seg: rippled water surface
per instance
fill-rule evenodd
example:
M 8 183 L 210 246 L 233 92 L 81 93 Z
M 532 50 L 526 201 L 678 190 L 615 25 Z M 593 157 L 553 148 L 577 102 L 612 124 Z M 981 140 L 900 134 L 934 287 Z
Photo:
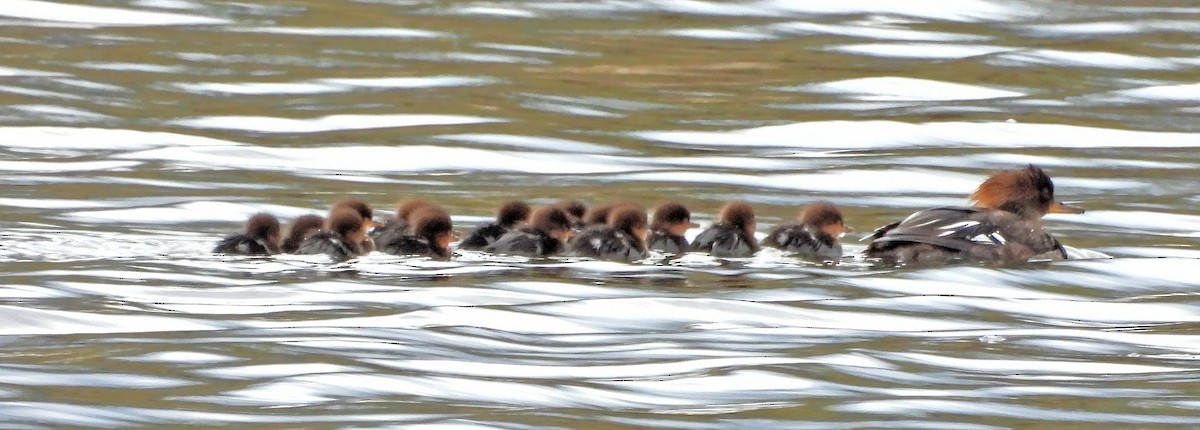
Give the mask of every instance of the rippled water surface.
M 229 426 L 241 428 L 554 428 L 803 429 L 1200 428 L 1200 122 L 1200 8 L 1181 2 L 1109 1 L 563 1 L 303 0 L 244 2 L 197 0 L 5 0 L 0 17 L 0 351 L 0 424 L 3 428 Z M 1057 237 L 1086 258 L 1022 265 L 891 269 L 850 258 L 840 267 L 822 267 L 772 252 L 728 262 L 695 254 L 670 262 L 525 261 L 465 252 L 448 262 L 371 255 L 342 265 L 301 257 L 235 259 L 208 254 L 214 243 L 260 209 L 286 217 L 322 211 L 341 196 L 356 195 L 379 207 L 381 220 L 399 198 L 424 197 L 444 205 L 464 231 L 512 197 L 545 205 L 565 196 L 590 202 L 679 200 L 707 224 L 722 202 L 741 197 L 756 206 L 761 229 L 790 220 L 804 203 L 823 198 L 841 205 L 850 224 L 865 232 L 927 206 L 959 204 L 990 171 L 1029 163 L 1049 169 L 1061 199 L 1089 208 L 1087 215 L 1047 217 Z M 850 254 L 865 247 L 850 238 Z

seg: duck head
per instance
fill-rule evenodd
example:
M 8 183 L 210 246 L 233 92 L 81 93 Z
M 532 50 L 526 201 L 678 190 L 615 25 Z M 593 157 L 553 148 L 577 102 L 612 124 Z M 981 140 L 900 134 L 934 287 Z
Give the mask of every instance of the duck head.
M 979 207 L 1010 212 L 1030 220 L 1037 220 L 1049 213 L 1066 213 L 1079 214 L 1085 211 L 1081 208 L 1063 204 L 1055 200 L 1053 181 L 1041 168 L 1031 164 L 1022 169 L 1006 170 L 995 173 L 981 184 L 969 199 L 973 204 Z

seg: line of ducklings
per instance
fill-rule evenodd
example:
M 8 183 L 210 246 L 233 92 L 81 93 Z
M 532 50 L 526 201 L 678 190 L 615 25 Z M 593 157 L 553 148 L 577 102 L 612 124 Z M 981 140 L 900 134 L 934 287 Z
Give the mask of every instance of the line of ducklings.
M 683 234 L 694 226 L 689 209 L 675 202 L 659 205 L 648 220 L 646 209 L 633 202 L 621 202 L 589 208 L 574 200 L 535 209 L 520 201 L 509 202 L 499 208 L 495 221 L 479 226 L 457 245 L 459 249 L 535 257 L 562 255 L 633 261 L 647 258 L 651 250 L 677 255 L 687 252 L 705 252 L 718 257 L 750 257 L 762 247 L 778 248 L 807 259 L 836 263 L 844 256 L 839 238 L 854 230 L 846 225 L 839 209 L 829 202 L 814 202 L 802 208 L 796 222 L 775 227 L 761 242 L 755 239 L 756 222 L 752 206 L 742 201 L 727 203 L 720 211 L 718 219 L 688 243 Z M 994 173 L 970 196 L 971 206 L 934 208 L 916 212 L 904 220 L 874 230 L 864 256 L 901 264 L 912 264 L 953 261 L 1024 261 L 1035 257 L 1066 258 L 1064 247 L 1042 226 L 1041 218 L 1048 213 L 1083 213 L 1081 209 L 1055 202 L 1053 182 L 1041 168 L 1032 166 Z M 394 217 L 382 223 L 375 223 L 371 206 L 356 198 L 337 201 L 327 216 L 305 215 L 294 220 L 285 239 L 277 217 L 266 213 L 252 215 L 243 233 L 228 236 L 213 249 L 216 253 L 262 255 L 285 253 L 327 255 L 337 262 L 375 251 L 404 256 L 451 257 L 450 244 L 457 238 L 449 214 L 439 206 L 418 198 L 398 203 Z

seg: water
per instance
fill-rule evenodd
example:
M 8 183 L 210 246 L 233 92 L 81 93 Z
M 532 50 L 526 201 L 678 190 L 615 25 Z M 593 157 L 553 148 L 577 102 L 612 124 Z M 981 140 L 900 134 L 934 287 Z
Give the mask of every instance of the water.
M 229 2 L 174 0 L 49 2 L 8 0 L 0 14 L 0 316 L 0 422 L 6 428 L 216 426 L 264 428 L 908 428 L 1200 428 L 1197 382 L 1200 353 L 1198 162 L 1200 155 L 1197 7 L 1146 2 L 624 1 L 558 2 L 335 1 Z M 464 231 L 511 197 L 545 205 L 565 196 L 595 203 L 628 198 L 650 206 L 670 198 L 689 205 L 703 225 L 725 200 L 746 199 L 756 207 L 761 229 L 789 220 L 804 203 L 823 198 L 842 206 L 850 224 L 864 232 L 930 206 L 959 204 L 990 171 L 1031 163 L 1048 168 L 1061 199 L 1089 208 L 1087 215 L 1047 217 L 1052 232 L 1089 259 L 1019 265 L 887 270 L 852 259 L 838 267 L 821 267 L 766 250 L 752 259 L 726 261 L 703 256 L 636 264 L 571 260 L 532 261 L 467 252 L 448 263 L 374 255 L 341 265 L 310 257 L 228 258 L 206 252 L 252 213 L 265 209 L 285 217 L 322 211 L 341 196 L 356 195 L 379 207 L 381 219 L 400 198 L 425 197 L 446 207 Z

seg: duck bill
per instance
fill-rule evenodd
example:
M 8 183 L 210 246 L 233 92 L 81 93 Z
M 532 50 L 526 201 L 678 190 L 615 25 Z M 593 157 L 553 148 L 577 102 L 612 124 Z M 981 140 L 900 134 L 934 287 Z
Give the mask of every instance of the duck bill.
M 1085 209 L 1077 206 L 1067 205 L 1060 202 L 1054 202 L 1050 207 L 1049 213 L 1064 214 L 1081 214 L 1085 212 Z

